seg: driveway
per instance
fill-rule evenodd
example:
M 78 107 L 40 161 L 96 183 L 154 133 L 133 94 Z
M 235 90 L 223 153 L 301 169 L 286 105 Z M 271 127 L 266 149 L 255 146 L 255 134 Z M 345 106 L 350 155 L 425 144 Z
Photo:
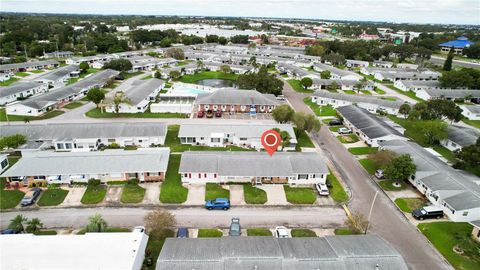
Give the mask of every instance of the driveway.
M 105 201 L 107 204 L 119 204 L 123 188 L 123 186 L 108 186 L 107 188 L 107 192 L 106 196 Z
M 85 191 L 86 191 L 86 187 L 76 187 L 68 188 L 62 187 L 65 189 L 69 190 L 69 192 L 65 198 L 65 199 L 59 206 L 63 207 L 76 206 L 82 205 L 81 200 Z
M 255 186 L 263 190 L 267 193 L 267 199 L 268 199 L 265 205 L 290 205 L 290 204 L 286 199 L 285 191 L 284 190 L 283 185 L 258 185 L 260 186 Z
M 204 205 L 205 203 L 205 185 L 203 184 L 197 184 L 193 185 L 189 185 L 188 188 L 189 189 L 187 199 L 184 205 Z
M 246 205 L 244 197 L 243 186 L 241 185 L 231 185 L 229 186 L 230 194 L 230 199 L 232 206 L 241 205 Z
M 161 184 L 159 183 L 140 183 L 139 185 L 144 188 L 145 188 L 145 194 L 144 198 L 142 202 L 144 204 L 160 204 L 160 194 Z

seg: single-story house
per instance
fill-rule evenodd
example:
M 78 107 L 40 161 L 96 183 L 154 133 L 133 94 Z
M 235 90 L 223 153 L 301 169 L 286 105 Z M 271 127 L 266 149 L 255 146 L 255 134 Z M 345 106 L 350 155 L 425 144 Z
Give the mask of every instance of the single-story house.
M 424 81 L 437 80 L 439 76 L 440 78 L 440 74 L 430 73 L 426 73 L 415 71 L 409 71 L 405 72 L 394 72 L 396 73 L 388 72 L 377 72 L 374 74 L 374 78 L 380 81 L 389 81 L 394 82 L 400 80 L 426 80 Z
M 460 126 L 452 125 L 448 125 L 447 131 L 448 137 L 440 142 L 440 144 L 451 151 L 455 151 L 460 150 L 464 147 L 470 145 L 475 144 L 477 140 L 480 136 L 480 131 L 473 128 L 464 127 Z
M 33 70 L 40 70 L 44 69 L 55 68 L 59 66 L 59 62 L 55 60 L 44 60 L 42 61 L 26 62 L 20 63 L 16 63 L 0 65 L 0 73 L 2 73 L 13 74 L 17 72 L 21 72 Z
M 463 49 L 468 47 L 474 44 L 473 42 L 469 41 L 467 37 L 463 36 L 461 36 L 454 40 L 439 44 L 442 53 L 449 53 L 452 48 L 454 49 L 454 53 L 458 54 L 462 54 L 463 53 Z
M 1 173 L 6 170 L 6 169 L 9 165 L 8 155 L 6 155 L 2 154 L 1 156 L 0 154 L 0 173 Z
M 278 104 L 278 102 L 273 94 L 263 94 L 255 90 L 240 90 L 233 88 L 220 88 L 220 89 L 210 93 L 202 93 L 197 96 L 195 103 L 199 111 L 215 110 L 214 111 L 220 110 L 224 112 L 239 113 L 248 113 L 252 114 L 261 113 L 271 113 Z
M 51 71 L 41 75 L 35 78 L 35 81 L 41 83 L 49 85 L 49 87 L 53 87 L 55 88 L 59 87 L 64 86 L 66 81 L 71 78 L 78 77 L 80 73 L 78 65 L 69 65 Z
M 174 71 L 178 71 L 180 74 L 181 75 L 189 74 L 190 75 L 195 73 L 199 68 L 199 66 L 195 63 L 191 63 L 183 66 L 179 66 L 164 68 L 160 70 L 161 78 L 164 79 L 169 79 L 170 77 L 170 72 Z
M 9 80 L 11 77 L 11 75 L 7 73 L 0 73 L 0 82 L 4 82 Z
M 152 78 L 147 80 L 138 80 L 132 83 L 131 87 L 125 90 L 125 94 L 129 101 L 128 103 L 121 103 L 119 106 L 119 113 L 141 113 L 146 111 L 151 101 L 154 101 L 162 88 L 164 87 L 165 83 L 164 81 L 156 78 Z M 115 105 L 111 105 L 106 107 L 106 112 L 115 112 Z
M 469 222 L 473 227 L 471 235 L 474 240 L 478 242 L 480 242 L 480 220 L 476 220 Z
M 470 120 L 480 120 L 480 105 L 460 105 L 460 107 L 462 110 L 462 115 L 463 115 Z
M 376 60 L 372 62 L 372 66 L 375 67 L 388 68 L 392 68 L 393 66 L 393 62 L 388 61 Z
M 463 171 L 456 170 L 425 149 L 413 142 L 401 140 L 393 140 L 391 141 L 385 141 L 380 143 L 381 149 L 385 149 L 390 150 L 398 154 L 409 154 L 412 158 L 417 167 L 416 173 L 408 179 L 420 193 L 424 194 L 432 204 L 442 208 L 445 214 L 454 222 L 467 222 L 480 219 L 480 193 L 479 178 Z
M 397 63 L 396 66 L 397 68 L 401 68 L 406 69 L 415 70 L 419 68 L 420 67 L 416 64 L 406 63 Z
M 83 62 L 86 62 L 90 67 L 95 68 L 102 68 L 104 64 L 105 63 L 117 58 L 113 55 L 109 54 L 100 54 L 92 56 L 76 57 L 69 58 L 65 60 L 65 63 L 69 65 L 73 64 L 78 65 Z
M 203 269 L 213 270 L 234 269 L 251 269 L 255 270 L 270 269 L 280 270 L 333 269 L 345 270 L 350 269 L 380 270 L 384 269 L 395 270 L 405 270 L 409 268 L 400 253 L 384 240 L 378 236 L 369 234 L 370 235 L 359 235 L 291 238 L 259 237 L 232 237 L 210 238 L 167 238 L 158 258 L 155 270 L 180 270 Z
M 284 62 L 279 62 L 277 65 L 277 69 L 281 72 L 285 72 L 288 76 L 300 79 L 304 77 L 318 77 L 319 74 L 313 74 L 312 72 L 308 71 L 305 69 L 295 65 Z
M 344 125 L 349 128 L 367 144 L 372 147 L 378 147 L 380 142 L 394 140 L 409 140 L 398 131 L 382 120 L 377 116 L 369 112 L 365 109 L 352 105 L 348 106 L 338 107 L 337 111 L 343 118 Z
M 234 65 L 230 64 L 229 66 L 232 73 L 237 74 L 244 74 L 254 69 L 253 66 L 245 65 Z M 203 63 L 205 68 L 212 71 L 220 71 L 221 66 L 225 65 L 227 64 L 223 64 L 214 62 L 205 62 Z
M 74 270 L 97 269 L 136 270 L 141 270 L 143 265 L 148 237 L 139 227 L 130 232 L 104 233 L 87 233 L 82 235 L 74 234 L 45 235 L 23 234 L 14 234 L 0 235 L 0 258 L 2 269 L 43 269 L 58 270 L 69 269 Z M 17 255 L 22 253 L 25 257 Z
M 480 102 L 480 90 L 476 90 L 454 89 L 425 89 L 417 91 L 416 96 L 424 100 L 436 99 L 439 98 L 451 100 L 462 99 L 467 99 L 473 101 Z
M 3 106 L 9 103 L 14 102 L 18 100 L 22 100 L 34 95 L 48 91 L 48 86 L 44 84 L 40 83 L 32 82 L 20 82 L 4 87 L 0 87 L 0 105 Z
M 363 78 L 362 76 L 354 72 L 346 70 L 343 70 L 326 64 L 320 63 L 316 63 L 314 64 L 313 65 L 313 69 L 318 72 L 326 71 L 330 71 L 331 77 L 331 79 L 354 80 L 358 81 Z
M 416 92 L 420 90 L 429 89 L 441 89 L 441 86 L 439 81 L 435 80 L 426 80 L 428 81 L 422 80 L 398 80 L 394 82 L 394 87 L 406 92 L 411 91 Z
M 317 77 L 318 78 L 312 78 L 313 83 L 311 88 L 320 90 L 325 89 L 329 89 L 329 88 L 332 84 L 336 83 L 339 89 L 344 90 L 352 90 L 356 89 L 358 83 L 360 82 L 356 80 L 328 79 L 321 79 Z M 362 90 L 364 90 L 373 91 L 375 87 L 374 83 L 370 81 L 366 81 Z
M 397 68 L 378 66 L 375 66 L 371 67 L 362 67 L 359 72 L 365 75 L 374 75 L 375 73 L 382 72 L 394 73 L 401 72 L 405 72 L 409 70 L 401 68 Z
M 181 124 L 178 136 L 182 144 L 199 145 L 205 145 L 213 147 L 222 147 L 232 145 L 251 148 L 259 150 L 263 148 L 261 141 L 262 134 L 266 131 L 276 128 L 289 133 L 290 137 L 290 144 L 283 149 L 285 151 L 294 150 L 297 143 L 297 141 L 293 127 L 289 124 L 268 124 L 251 123 L 247 124 Z M 281 146 L 277 149 L 280 150 Z
M 276 152 L 271 156 L 264 152 L 257 152 L 223 151 L 219 152 L 209 151 L 187 151 L 182 154 L 179 170 L 182 182 L 191 184 L 213 182 L 217 183 L 240 182 L 251 183 L 255 185 L 268 184 L 275 184 L 306 185 L 320 183 L 325 183 L 329 171 L 324 159 L 320 154 L 313 152 Z
M 22 157 L 19 161 L 4 172 L 0 177 L 6 177 L 10 183 L 15 182 L 25 185 L 41 181 L 46 181 L 50 184 L 70 184 L 74 182 L 81 182 L 86 183 L 90 179 L 98 179 L 103 183 L 110 181 L 126 181 L 132 179 L 137 179 L 141 182 L 152 181 L 163 181 L 167 168 L 170 152 L 169 148 L 147 148 L 133 151 L 125 151 L 122 149 L 100 151 L 80 152 L 65 152 L 39 151 L 23 152 Z
M 68 58 L 73 56 L 74 54 L 73 52 L 69 51 L 53 51 L 55 52 L 50 52 L 44 53 L 43 57 L 46 58 Z
M 350 68 L 361 67 L 367 67 L 369 66 L 369 62 L 367 61 L 355 60 L 351 59 L 347 59 L 346 62 L 346 66 Z
M 7 125 L 0 127 L 0 137 L 22 134 L 26 137 L 27 143 L 16 150 L 35 150 L 53 148 L 57 151 L 95 151 L 103 146 L 107 147 L 114 143 L 121 147 L 130 146 L 147 147 L 164 144 L 167 131 L 167 125 L 163 123 L 144 123 L 140 122 L 128 123 L 91 123 L 87 125 L 74 123 L 56 124 Z

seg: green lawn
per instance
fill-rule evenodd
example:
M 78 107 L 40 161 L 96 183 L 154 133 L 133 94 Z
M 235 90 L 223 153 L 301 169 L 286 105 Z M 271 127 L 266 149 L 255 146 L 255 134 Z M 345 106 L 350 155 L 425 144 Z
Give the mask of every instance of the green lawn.
M 365 155 L 377 152 L 378 151 L 378 147 L 352 147 L 354 148 L 349 148 L 348 151 L 354 155 Z
M 316 200 L 316 196 L 315 192 L 312 188 L 306 187 L 291 187 L 287 185 L 284 185 L 284 189 L 286 196 L 287 201 L 293 204 L 311 204 L 315 203 Z
M 381 88 L 375 87 L 374 90 L 376 93 L 382 95 L 386 93 L 385 91 L 380 89 Z
M 223 236 L 223 232 L 217 229 L 199 229 L 198 232 L 198 238 L 216 238 L 221 237 Z
M 393 185 L 396 182 L 392 180 L 383 180 L 379 182 L 378 182 L 380 186 L 383 190 L 390 191 L 400 191 L 405 189 L 406 188 L 406 184 L 402 181 L 398 181 L 398 182 L 400 185 L 400 187 L 397 187 Z
M 436 145 L 432 147 L 436 152 L 440 154 L 451 163 L 455 163 L 457 160 L 454 153 L 451 151 L 444 147 L 439 145 Z
M 371 95 L 373 94 L 369 91 L 367 90 L 363 90 L 360 92 L 366 95 Z
M 287 80 L 288 84 L 297 92 L 306 93 L 313 93 L 314 91 L 310 89 L 306 89 L 301 85 L 301 81 L 299 80 L 293 79 L 289 79 L 291 80 Z
M 344 144 L 354 143 L 359 141 L 359 139 L 357 135 L 353 134 L 350 134 L 346 135 L 338 135 L 337 137 L 340 142 Z
M 345 127 L 342 125 L 338 126 L 331 126 L 330 125 L 329 130 L 333 132 L 338 132 L 339 129 Z
M 32 234 L 36 235 L 40 235 L 38 236 L 45 235 L 57 235 L 57 231 L 53 230 L 39 230 L 41 231 L 37 231 Z
M 213 200 L 217 198 L 225 198 L 230 199 L 230 191 L 221 187 L 219 184 L 215 183 L 207 183 L 206 185 L 205 200 Z
M 40 116 L 35 117 L 29 116 L 9 115 L 8 116 L 8 120 L 11 121 L 23 121 L 27 120 L 31 121 L 49 119 L 60 115 L 64 113 L 63 111 L 55 110 L 48 112 Z M 0 122 L 5 122 L 7 121 L 7 117 L 5 111 L 5 109 L 0 109 Z
M 103 201 L 107 191 L 106 186 L 102 185 L 93 186 L 95 185 L 89 185 L 86 190 L 81 200 L 82 204 L 97 204 Z
M 314 231 L 307 229 L 292 229 L 291 232 L 291 236 L 294 237 L 317 237 L 316 233 Z
M 462 121 L 467 124 L 480 129 L 480 120 L 470 120 L 466 118 L 463 118 Z
M 251 229 L 247 229 L 247 236 L 272 236 L 272 232 L 269 229 L 265 228 L 249 228 Z
M 8 86 L 19 80 L 19 78 L 15 77 L 9 77 L 11 78 L 5 81 L 1 82 L 0 81 L 0 86 L 3 87 Z
M 421 126 L 423 125 L 424 121 L 419 120 L 413 121 L 407 119 L 401 118 L 391 115 L 389 115 L 388 118 L 397 124 L 405 128 L 405 135 L 419 144 L 423 147 L 427 147 L 431 146 L 429 142 L 428 141 L 429 138 L 425 136 L 424 132 L 421 131 Z
M 180 161 L 182 156 L 178 154 L 171 154 L 169 159 L 168 166 L 164 182 L 161 184 L 160 201 L 163 203 L 182 203 L 186 201 L 188 193 L 188 189 L 182 186 L 181 178 L 178 172 Z
M 29 72 L 37 74 L 42 73 L 45 71 L 43 70 L 33 70 L 29 71 Z
M 329 105 L 324 106 L 320 106 L 317 104 L 311 101 L 311 97 L 305 97 L 304 99 L 304 103 L 310 107 L 314 113 L 318 116 L 336 116 L 337 114 L 336 110 L 331 106 Z
M 397 88 L 392 85 L 394 84 L 383 84 L 386 86 L 401 94 L 409 97 L 417 101 L 422 102 L 423 102 L 423 100 L 416 96 L 415 92 L 411 91 L 404 91 Z
M 378 168 L 378 166 L 371 160 L 367 158 L 368 159 L 360 159 L 359 162 L 369 174 L 373 175 Z
M 15 76 L 22 77 L 26 77 L 30 75 L 29 73 L 25 72 L 19 72 L 15 73 Z
M 181 77 L 180 77 L 179 81 L 186 83 L 194 83 L 200 80 L 207 79 L 221 79 L 235 81 L 238 79 L 238 75 L 230 73 L 226 74 L 221 72 L 211 71 L 206 71 L 195 74 L 189 75 L 185 75 Z
M 410 213 L 415 209 L 422 207 L 426 203 L 425 199 L 419 198 L 398 198 L 395 200 L 395 204 L 404 212 Z
M 315 148 L 315 146 L 312 141 L 310 137 L 308 135 L 304 130 L 299 131 L 298 132 L 296 127 L 294 127 L 295 134 L 299 133 L 298 134 L 297 139 L 297 147 L 311 148 Z
M 347 94 L 355 95 L 356 93 L 356 91 L 352 90 L 343 90 L 344 93 Z
M 145 193 L 146 190 L 137 184 L 125 184 L 122 191 L 121 199 L 120 199 L 122 203 L 138 203 L 142 202 L 144 197 Z
M 25 195 L 22 191 L 16 190 L 4 190 L 5 184 L 6 179 L 0 179 L 0 209 L 8 209 L 16 207 L 24 196 Z M 12 165 L 11 163 L 10 166 Z
M 450 263 L 455 269 L 470 270 L 479 269 L 480 263 L 480 255 L 479 257 L 480 244 L 471 239 L 472 224 L 460 222 L 433 222 L 431 223 L 422 223 L 418 225 L 419 230 L 429 239 L 436 248 Z M 454 246 L 456 246 L 463 250 L 463 254 L 458 254 L 452 250 Z
M 69 191 L 59 188 L 50 188 L 44 191 L 43 191 L 41 196 L 38 202 L 36 203 L 40 206 L 55 206 L 60 204 L 63 202 Z
M 84 103 L 78 102 L 72 102 L 64 106 L 63 107 L 67 109 L 71 109 L 69 110 L 74 109 L 80 107 L 84 105 Z
M 81 79 L 86 77 L 87 75 L 95 73 L 99 71 L 101 69 L 89 68 L 87 71 L 80 74 L 79 77 L 75 78 L 71 78 L 67 81 L 66 85 L 69 85 L 75 83 Z
M 127 228 L 115 227 L 107 227 L 103 233 L 110 233 L 127 232 L 131 232 L 131 229 Z M 77 232 L 77 235 L 84 235 L 86 233 L 86 229 L 82 229 Z
M 329 189 L 330 195 L 334 201 L 341 203 L 342 202 L 346 202 L 348 199 L 348 195 L 342 185 L 329 168 L 329 175 L 327 175 L 327 181 L 333 186 Z
M 88 117 L 95 118 L 186 118 L 187 116 L 186 114 L 180 113 L 153 113 L 148 110 L 143 113 L 119 113 L 119 114 L 107 112 L 104 111 L 103 114 L 99 108 L 95 108 L 84 114 Z
M 395 101 L 398 99 L 394 97 L 381 97 L 381 99 L 391 101 Z
M 146 253 L 145 258 L 149 257 L 152 259 L 153 265 L 149 266 L 144 265 L 142 269 L 151 270 L 155 270 L 156 268 L 156 263 L 164 243 L 166 239 L 155 240 L 151 236 L 148 240 L 146 249 Z M 166 237 L 174 237 L 174 232 L 170 231 L 168 236 Z
M 335 229 L 334 232 L 335 235 L 350 235 L 355 234 L 348 228 L 337 228 L 339 229 Z
M 149 76 L 146 76 L 140 79 L 143 80 L 148 80 L 153 78 L 153 76 L 151 75 L 147 75 Z
M 252 185 L 249 183 L 243 185 L 244 196 L 246 204 L 263 204 L 267 202 L 267 195 L 265 191 Z

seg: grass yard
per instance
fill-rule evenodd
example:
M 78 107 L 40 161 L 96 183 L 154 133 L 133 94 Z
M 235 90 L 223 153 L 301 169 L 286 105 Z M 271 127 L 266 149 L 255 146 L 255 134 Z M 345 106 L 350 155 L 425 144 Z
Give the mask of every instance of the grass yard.
M 30 75 L 29 73 L 25 72 L 19 72 L 15 73 L 15 76 L 22 77 L 26 77 Z
M 291 236 L 294 237 L 317 237 L 316 233 L 313 231 L 309 229 L 292 229 L 291 232 Z
M 131 229 L 127 228 L 115 227 L 107 227 L 103 233 L 110 233 L 127 232 L 131 232 Z M 80 230 L 77 233 L 77 235 L 84 235 L 86 233 L 86 229 L 85 228 Z
M 397 88 L 392 85 L 394 84 L 383 84 L 386 86 L 401 94 L 409 97 L 417 101 L 422 102 L 423 102 L 423 100 L 416 96 L 415 92 L 411 91 L 404 91 Z
M 147 75 L 149 76 L 146 76 L 140 79 L 143 80 L 148 80 L 153 78 L 153 76 L 151 75 Z
M 335 120 L 333 119 L 338 119 L 336 118 L 327 118 L 322 120 L 323 123 L 328 125 L 330 121 Z
M 337 114 L 336 110 L 331 106 L 330 105 L 324 106 L 320 106 L 317 104 L 311 101 L 311 97 L 305 97 L 304 99 L 304 103 L 310 107 L 314 113 L 318 116 L 336 116 Z
M 306 89 L 301 85 L 301 81 L 299 80 L 293 79 L 289 79 L 291 80 L 287 80 L 288 84 L 297 92 L 304 93 L 313 93 L 314 91 L 310 89 Z
M 378 168 L 378 166 L 371 160 L 367 158 L 368 159 L 360 159 L 359 162 L 369 174 L 373 175 Z
M 311 204 L 315 203 L 316 200 L 316 196 L 315 192 L 312 188 L 306 187 L 291 187 L 287 185 L 284 185 L 284 189 L 286 196 L 287 201 L 293 204 Z
M 463 118 L 462 121 L 467 124 L 480 129 L 480 120 L 470 120 L 466 118 Z
M 198 238 L 216 238 L 221 237 L 223 236 L 223 232 L 217 229 L 199 229 L 198 232 Z
M 359 139 L 357 135 L 353 134 L 350 134 L 346 135 L 338 135 L 337 137 L 340 142 L 344 144 L 354 143 L 359 141 Z
M 57 231 L 53 230 L 40 230 L 35 232 L 32 234 L 40 236 L 43 235 L 57 235 Z
M 347 94 L 355 95 L 356 93 L 356 91 L 352 90 L 343 90 L 344 93 Z
M 353 235 L 354 233 L 348 228 L 337 228 L 339 229 L 335 229 L 334 232 L 335 235 Z
M 361 90 L 361 94 L 362 93 L 366 95 L 372 95 L 371 91 L 365 90 Z
M 8 115 L 8 120 L 11 121 L 24 121 L 26 120 L 31 121 L 49 119 L 60 115 L 64 113 L 63 111 L 55 110 L 48 112 L 40 116 L 35 117 L 31 116 L 10 115 Z M 0 109 L 0 122 L 6 122 L 7 120 L 5 109 Z
M 136 184 L 128 184 L 124 185 L 120 201 L 123 203 L 138 203 L 142 202 L 146 191 L 144 188 L 135 183 Z
M 153 113 L 148 110 L 142 113 L 119 113 L 119 114 L 107 112 L 101 112 L 100 108 L 95 108 L 84 114 L 88 117 L 93 118 L 187 118 L 187 115 L 182 113 Z
M 62 203 L 69 192 L 70 191 L 59 188 L 50 188 L 44 191 L 43 191 L 41 196 L 38 202 L 36 203 L 40 206 L 54 206 L 58 205 Z
M 166 239 L 155 240 L 151 236 L 148 240 L 146 248 L 146 252 L 145 259 L 148 257 L 152 258 L 153 265 L 149 266 L 144 265 L 142 269 L 151 270 L 155 270 L 156 268 L 156 263 L 163 246 Z M 169 231 L 169 235 L 167 235 L 167 239 L 169 237 L 174 237 L 174 233 L 173 231 Z
M 219 184 L 215 183 L 207 183 L 206 185 L 205 200 L 213 200 L 217 198 L 225 198 L 230 199 L 230 191 L 221 187 Z
M 480 263 L 480 255 L 479 257 L 480 244 L 471 239 L 472 225 L 462 222 L 433 222 L 431 223 L 422 223 L 417 226 L 422 233 L 430 240 L 435 247 L 450 263 L 455 269 L 470 270 L 479 269 Z M 454 246 L 460 248 L 463 252 L 463 254 L 459 254 L 453 251 Z
M 272 236 L 272 232 L 269 229 L 265 228 L 249 228 L 251 229 L 247 229 L 247 236 Z
M 331 126 L 330 125 L 329 130 L 333 132 L 338 132 L 339 129 L 345 127 L 341 125 L 342 126 Z
M 168 166 L 166 174 L 165 179 L 161 186 L 160 199 L 161 203 L 182 203 L 186 201 L 188 193 L 188 189 L 182 185 L 180 176 L 178 172 L 180 162 L 181 158 L 181 155 L 175 154 L 171 154 L 169 159 Z
M 398 99 L 394 97 L 381 97 L 381 99 L 391 101 L 395 101 Z
M 383 190 L 390 191 L 400 191 L 405 189 L 407 184 L 402 181 L 398 181 L 399 187 L 394 186 L 395 181 L 391 180 L 383 180 L 379 182 L 378 183 Z
M 354 148 L 349 148 L 348 151 L 354 155 L 366 155 L 377 152 L 378 151 L 378 147 L 352 147 Z
M 3 87 L 8 86 L 19 80 L 19 78 L 15 77 L 9 77 L 11 78 L 5 81 L 1 82 L 0 81 L 0 86 Z
M 102 185 L 88 185 L 86 190 L 81 200 L 82 204 L 97 204 L 103 201 L 105 197 L 107 189 L 106 186 Z
M 294 127 L 295 134 L 299 133 L 298 134 L 297 139 L 297 147 L 311 148 L 315 148 L 315 146 L 312 141 L 311 139 L 306 132 L 305 130 L 299 131 L 298 132 L 296 127 Z
M 451 151 L 444 147 L 439 145 L 436 145 L 432 147 L 436 152 L 440 154 L 451 163 L 455 163 L 457 159 L 456 160 L 455 154 Z
M 346 202 L 348 199 L 348 195 L 342 185 L 329 168 L 330 173 L 327 177 L 327 181 L 331 183 L 332 187 L 329 189 L 330 195 L 335 202 L 340 202 L 338 203 Z
M 70 110 L 73 109 L 80 107 L 84 105 L 84 103 L 78 102 L 72 102 L 64 106 L 63 107 L 63 108 L 70 109 Z
M 6 179 L 1 179 L 0 186 L 0 209 L 8 209 L 16 207 L 24 196 L 25 195 L 22 191 L 16 190 L 4 190 L 5 184 Z M 10 166 L 12 165 L 11 163 Z
M 244 196 L 246 204 L 263 204 L 267 202 L 267 195 L 265 191 L 252 185 L 248 183 L 243 185 Z
M 195 74 L 189 75 L 185 75 L 181 77 L 180 77 L 179 81 L 186 83 L 194 83 L 200 80 L 209 79 L 221 79 L 235 81 L 238 79 L 238 75 L 230 73 L 225 73 L 214 71 L 205 71 Z
M 382 95 L 386 94 L 387 93 L 383 90 L 377 87 L 375 87 L 374 90 L 377 94 Z
M 43 70 L 30 70 L 29 72 L 36 74 L 42 73 L 45 71 Z
M 415 209 L 422 207 L 426 202 L 426 200 L 422 198 L 398 198 L 395 200 L 395 204 L 404 212 L 410 213 Z

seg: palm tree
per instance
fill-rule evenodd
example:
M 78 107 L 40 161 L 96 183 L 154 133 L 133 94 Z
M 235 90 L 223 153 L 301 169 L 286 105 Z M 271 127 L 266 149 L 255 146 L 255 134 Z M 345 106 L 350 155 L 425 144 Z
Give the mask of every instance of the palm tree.
M 24 224 L 27 220 L 27 218 L 22 215 L 17 215 L 16 217 L 10 220 L 10 223 L 8 227 L 10 229 L 12 229 L 18 232 L 23 232 L 24 230 Z
M 26 232 L 32 233 L 38 231 L 39 229 L 43 227 L 43 223 L 38 218 L 34 218 L 27 222 Z
M 94 215 L 89 217 L 89 223 L 86 228 L 87 232 L 103 232 L 106 230 L 107 226 L 107 224 L 100 214 L 96 214 Z
M 203 70 L 205 66 L 202 60 L 198 60 L 196 63 L 197 67 L 197 69 L 201 71 Z
M 274 128 L 273 130 L 277 131 L 279 133 L 281 140 L 280 146 L 282 147 L 281 149 L 283 152 L 284 147 L 288 146 L 290 143 L 291 138 L 290 134 L 286 131 L 285 130 L 281 130 L 278 128 Z
M 120 105 L 123 103 L 127 104 L 131 104 L 131 102 L 129 98 L 127 97 L 125 93 L 120 91 L 120 92 L 115 93 L 114 97 L 109 99 L 106 103 L 111 106 L 114 106 L 115 113 L 119 115 Z

